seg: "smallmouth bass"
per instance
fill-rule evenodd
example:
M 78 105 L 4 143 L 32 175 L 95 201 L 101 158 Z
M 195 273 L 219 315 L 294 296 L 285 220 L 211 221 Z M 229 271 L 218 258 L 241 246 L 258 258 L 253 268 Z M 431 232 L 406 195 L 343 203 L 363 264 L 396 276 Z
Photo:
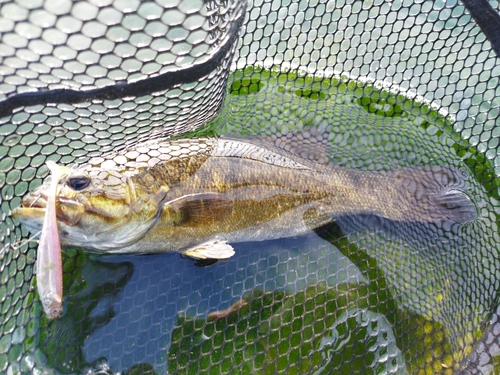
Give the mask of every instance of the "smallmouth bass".
M 108 253 L 152 253 L 177 251 L 197 259 L 226 259 L 234 254 L 231 243 L 266 240 L 300 235 L 329 222 L 340 215 L 370 214 L 396 221 L 467 223 L 477 218 L 477 210 L 471 198 L 465 193 L 467 185 L 457 169 L 440 166 L 402 169 L 385 172 L 370 172 L 320 164 L 290 154 L 262 140 L 231 138 L 202 138 L 148 142 L 123 151 L 92 159 L 89 163 L 71 168 L 60 177 L 56 202 L 56 213 L 61 246 Z M 21 222 L 33 233 L 41 231 L 50 183 L 46 182 L 22 199 L 22 206 L 13 211 L 14 218 Z

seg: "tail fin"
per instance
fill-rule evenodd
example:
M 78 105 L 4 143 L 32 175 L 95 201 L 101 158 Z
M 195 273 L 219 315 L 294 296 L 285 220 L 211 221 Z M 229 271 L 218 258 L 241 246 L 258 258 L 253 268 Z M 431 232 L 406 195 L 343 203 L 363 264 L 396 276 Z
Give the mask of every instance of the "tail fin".
M 433 205 L 445 216 L 452 221 L 459 223 L 469 222 L 475 220 L 477 216 L 477 210 L 470 198 L 463 192 L 453 188 L 445 189 L 429 197 Z
M 410 220 L 430 222 L 443 221 L 449 221 L 461 224 L 475 220 L 477 216 L 477 208 L 471 199 L 465 192 L 468 186 L 467 178 L 457 168 L 439 167 L 425 167 L 423 168 L 409 168 L 387 172 L 394 185 L 395 205 L 399 207 L 405 220 Z M 385 217 L 391 219 L 390 214 Z

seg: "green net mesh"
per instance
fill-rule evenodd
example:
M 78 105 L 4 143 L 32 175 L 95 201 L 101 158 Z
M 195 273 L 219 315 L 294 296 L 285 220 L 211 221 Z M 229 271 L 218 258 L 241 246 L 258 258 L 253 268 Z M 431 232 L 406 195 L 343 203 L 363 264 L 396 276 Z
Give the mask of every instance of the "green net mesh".
M 500 353 L 498 213 L 499 68 L 489 25 L 494 25 L 497 3 L 445 1 L 249 1 L 156 0 L 25 1 L 0 2 L 0 179 L 2 215 L 0 225 L 0 373 L 97 374 L 232 373 L 257 374 L 484 374 L 499 371 L 494 357 Z M 439 225 L 384 219 L 374 215 L 343 215 L 306 235 L 275 240 L 236 243 L 234 257 L 204 268 L 173 253 L 149 255 L 98 255 L 71 248 L 63 253 L 65 314 L 56 321 L 45 318 L 36 289 L 35 261 L 38 248 L 27 229 L 9 216 L 13 208 L 48 175 L 47 159 L 67 166 L 124 149 L 142 141 L 167 137 L 195 137 L 208 135 L 248 137 L 315 163 L 380 173 L 414 167 L 446 166 L 458 172 L 456 180 L 475 204 L 478 218 L 463 224 Z

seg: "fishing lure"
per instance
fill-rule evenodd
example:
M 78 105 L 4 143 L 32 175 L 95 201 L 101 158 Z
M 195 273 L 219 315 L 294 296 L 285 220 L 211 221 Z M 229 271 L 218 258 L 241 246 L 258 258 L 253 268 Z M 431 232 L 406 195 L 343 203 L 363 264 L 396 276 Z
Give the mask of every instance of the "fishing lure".
M 49 319 L 53 319 L 58 317 L 62 312 L 62 298 L 63 294 L 62 285 L 62 264 L 61 249 L 57 224 L 56 211 L 56 199 L 58 184 L 61 177 L 63 168 L 51 161 L 47 161 L 46 165 L 51 172 L 52 178 L 49 189 L 47 193 L 46 207 L 42 231 L 41 232 L 37 256 L 36 265 L 37 287 L 44 311 Z

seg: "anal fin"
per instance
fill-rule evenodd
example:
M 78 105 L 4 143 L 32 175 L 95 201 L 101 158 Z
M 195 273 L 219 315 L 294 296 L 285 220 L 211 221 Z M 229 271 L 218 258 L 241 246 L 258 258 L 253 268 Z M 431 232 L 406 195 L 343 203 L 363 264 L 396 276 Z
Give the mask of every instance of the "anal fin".
M 197 259 L 227 259 L 234 255 L 235 251 L 231 245 L 227 244 L 227 241 L 215 240 L 212 240 L 205 242 L 183 250 L 182 249 L 181 253 L 192 258 Z

